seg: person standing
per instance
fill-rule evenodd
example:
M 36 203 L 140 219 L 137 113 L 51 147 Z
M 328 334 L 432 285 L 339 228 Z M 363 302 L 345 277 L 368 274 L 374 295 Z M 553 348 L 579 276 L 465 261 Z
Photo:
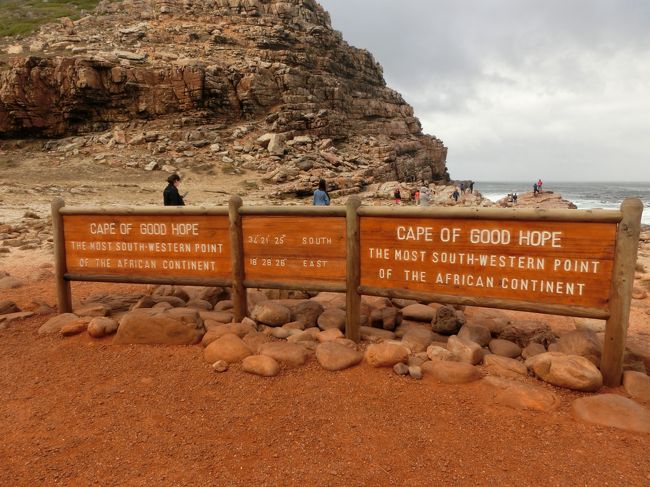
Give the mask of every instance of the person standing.
M 402 204 L 401 203 L 401 193 L 400 186 L 399 184 L 395 187 L 394 194 L 394 201 L 396 205 Z
M 313 205 L 318 206 L 330 206 L 330 198 L 327 191 L 326 181 L 322 178 L 319 182 L 318 187 L 315 191 L 313 197 Z
M 469 188 L 470 194 L 474 194 L 473 193 L 474 182 L 472 180 L 469 185 Z
M 454 191 L 451 196 L 454 200 L 456 204 L 457 203 L 460 195 L 458 188 L 456 187 L 454 190 Z
M 542 191 L 542 186 L 543 182 L 542 182 L 541 178 L 540 178 L 537 183 L 538 192 L 541 193 Z
M 420 198 L 421 194 L 420 190 L 416 190 L 415 195 L 415 202 L 416 206 L 419 206 L 420 204 Z
M 420 194 L 420 205 L 423 206 L 428 206 L 429 202 L 429 191 L 428 187 L 424 186 L 423 185 L 419 192 Z
M 164 206 L 185 206 L 184 199 L 179 193 L 178 188 L 182 178 L 177 174 L 171 174 L 167 179 L 168 184 L 163 193 L 163 198 Z
M 538 186 L 536 182 L 535 184 L 534 182 L 533 187 L 534 196 L 536 196 L 538 192 Z

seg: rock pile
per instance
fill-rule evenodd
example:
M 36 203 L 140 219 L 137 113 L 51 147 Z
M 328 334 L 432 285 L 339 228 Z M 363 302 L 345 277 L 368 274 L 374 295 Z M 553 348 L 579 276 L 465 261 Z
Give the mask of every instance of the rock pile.
M 0 43 L 0 49 L 11 54 L 0 68 L 0 135 L 4 137 L 69 137 L 45 144 L 45 148 L 67 154 L 91 153 L 95 162 L 116 164 L 114 154 L 124 147 L 131 148 L 117 163 L 170 171 L 190 166 L 206 173 L 218 169 L 235 172 L 249 169 L 261 172 L 266 180 L 290 184 L 278 192 L 300 194 L 321 177 L 332 180 L 335 191 L 362 188 L 377 180 L 426 181 L 447 180 L 446 149 L 438 138 L 424 135 L 411 107 L 397 93 L 386 86 L 380 67 L 369 52 L 349 46 L 331 26 L 328 14 L 313 0 L 248 0 L 173 2 L 154 0 L 129 0 L 121 2 L 102 1 L 94 13 L 74 22 L 67 19 L 41 27 L 37 33 L 10 46 Z
M 47 218 L 42 218 L 37 214 L 31 211 L 29 211 L 24 214 L 19 223 L 12 224 L 0 222 L 0 258 L 4 255 L 10 254 L 13 251 L 31 250 L 40 248 L 50 250 L 53 248 L 53 240 L 51 215 Z

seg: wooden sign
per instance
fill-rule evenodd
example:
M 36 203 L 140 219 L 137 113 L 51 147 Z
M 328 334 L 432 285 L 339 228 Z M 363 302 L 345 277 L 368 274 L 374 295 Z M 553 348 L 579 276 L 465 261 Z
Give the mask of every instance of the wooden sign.
M 230 279 L 232 271 L 228 216 L 158 215 L 63 215 L 65 245 L 66 272 L 83 275 L 119 275 L 158 278 L 162 277 L 193 278 L 219 278 Z
M 361 286 L 405 289 L 413 291 L 447 295 L 490 298 L 607 309 L 611 284 L 617 226 L 612 223 L 435 219 L 409 218 L 362 217 L 360 222 L 361 240 Z
M 344 217 L 298 216 L 259 216 L 252 215 L 243 217 L 243 241 L 245 260 L 245 279 L 283 283 L 300 282 L 345 282 L 346 274 L 346 221 Z

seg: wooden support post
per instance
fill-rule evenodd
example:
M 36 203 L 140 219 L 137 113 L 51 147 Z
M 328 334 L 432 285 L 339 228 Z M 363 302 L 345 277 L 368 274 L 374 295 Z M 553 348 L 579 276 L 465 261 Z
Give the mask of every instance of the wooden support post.
M 246 290 L 244 286 L 244 260 L 243 237 L 242 218 L 238 210 L 242 207 L 242 199 L 238 196 L 232 196 L 229 201 L 230 238 L 232 261 L 232 289 L 233 311 L 234 318 L 236 322 L 240 322 L 247 316 L 247 297 Z
M 622 219 L 618 227 L 610 299 L 610 317 L 607 321 L 603 353 L 601 363 L 604 384 L 610 387 L 615 387 L 621 384 L 623 369 L 623 360 L 630 310 L 635 268 L 639 241 L 641 216 L 643 209 L 643 204 L 639 199 L 631 198 L 624 201 L 621 205 Z
M 59 210 L 64 207 L 66 202 L 61 198 L 55 198 L 51 204 L 53 229 L 55 268 L 55 277 L 57 293 L 57 303 L 59 313 L 68 313 L 72 312 L 72 304 L 70 282 L 64 278 L 67 271 L 63 218 Z
M 360 232 L 359 217 L 356 210 L 361 206 L 361 201 L 357 196 L 353 196 L 348 199 L 346 207 L 346 238 L 347 246 L 346 269 L 346 284 L 347 288 L 346 303 L 346 337 L 355 342 L 359 342 L 360 338 L 360 319 L 361 297 L 359 293 L 360 279 Z

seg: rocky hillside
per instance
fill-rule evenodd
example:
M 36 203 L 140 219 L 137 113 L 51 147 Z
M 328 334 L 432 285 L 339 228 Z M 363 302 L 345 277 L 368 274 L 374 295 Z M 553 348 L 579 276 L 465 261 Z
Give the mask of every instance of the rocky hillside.
M 334 189 L 352 193 L 378 181 L 447 181 L 446 149 L 439 139 L 422 133 L 420 123 L 401 96 L 386 86 L 381 68 L 369 52 L 349 46 L 331 26 L 328 13 L 314 0 L 126 0 L 122 2 L 103 0 L 92 14 L 75 21 L 63 17 L 58 23 L 44 25 L 32 37 L 0 39 L 0 137 L 12 139 L 38 138 L 53 139 L 44 148 L 73 156 L 85 149 L 90 155 L 112 145 L 129 147 L 128 163 L 141 167 L 206 171 L 219 168 L 236 173 L 255 169 L 287 195 L 309 193 L 318 177 L 330 179 Z

